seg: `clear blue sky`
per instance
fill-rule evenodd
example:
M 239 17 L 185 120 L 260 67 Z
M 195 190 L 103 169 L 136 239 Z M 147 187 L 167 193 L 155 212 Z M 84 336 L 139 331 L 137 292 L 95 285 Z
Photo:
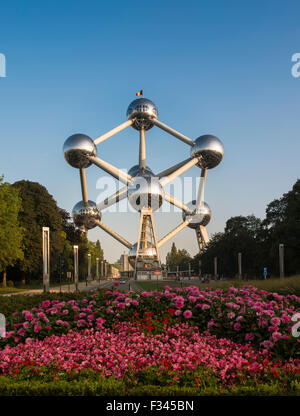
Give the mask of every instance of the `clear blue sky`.
M 299 176 L 300 131 L 299 122 L 300 79 L 291 77 L 291 55 L 300 51 L 300 1 L 154 1 L 150 2 L 132 1 L 2 1 L 0 19 L 0 52 L 7 56 L 7 78 L 0 78 L 0 102 L 1 172 L 10 183 L 24 178 L 45 185 L 60 206 L 70 211 L 81 196 L 78 172 L 65 163 L 62 153 L 62 144 L 71 133 L 82 132 L 94 138 L 125 120 L 126 109 L 138 90 L 143 88 L 146 96 L 157 104 L 161 120 L 193 139 L 208 132 L 217 136 L 224 142 L 225 156 L 222 164 L 208 173 L 205 197 L 212 209 L 213 217 L 208 229 L 209 234 L 223 230 L 226 220 L 231 216 L 252 214 L 264 218 L 266 204 L 290 189 Z M 147 136 L 148 163 L 155 172 L 186 158 L 190 150 L 184 144 L 154 127 Z M 99 156 L 122 168 L 131 167 L 137 160 L 137 133 L 131 128 L 100 145 Z M 136 242 L 138 214 L 110 214 L 102 217 L 104 222 L 116 229 L 130 241 Z M 100 238 L 108 260 L 116 260 L 124 248 L 100 230 L 92 230 L 90 239 Z M 181 222 L 180 214 L 156 214 L 159 237 Z M 177 246 L 196 254 L 197 247 L 192 230 L 187 229 L 174 239 Z M 94 166 L 87 170 L 89 199 L 97 200 L 96 180 L 104 173 Z M 195 167 L 188 173 L 195 177 L 201 172 Z M 171 242 L 162 249 L 163 257 L 170 248 Z

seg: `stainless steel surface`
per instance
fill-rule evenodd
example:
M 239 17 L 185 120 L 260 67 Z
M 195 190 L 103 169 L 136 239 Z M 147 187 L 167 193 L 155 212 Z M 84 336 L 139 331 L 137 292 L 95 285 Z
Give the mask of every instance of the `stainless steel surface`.
M 206 169 L 202 169 L 200 179 L 198 191 L 197 196 L 196 206 L 196 210 L 199 210 L 201 207 L 204 195 L 204 190 L 206 178 L 207 173 L 207 169 L 205 168 Z
M 170 134 L 187 144 L 191 146 L 195 145 L 194 144 L 194 141 L 186 136 L 173 129 L 160 121 L 156 119 L 157 120 L 153 120 L 153 124 Z
M 104 210 L 104 209 L 109 207 L 122 200 L 127 197 L 128 186 L 125 186 L 122 188 L 114 194 L 110 196 L 103 201 L 99 203 L 98 204 L 97 206 L 99 210 L 100 211 Z
M 97 156 L 97 150 L 95 145 L 93 141 L 90 137 L 83 134 L 74 134 L 67 139 L 64 144 L 63 148 L 64 156 L 66 160 L 72 167 L 77 168 L 85 168 L 89 167 L 92 163 L 88 158 L 88 156 Z
M 131 179 L 131 176 L 120 170 L 114 166 L 103 160 L 97 157 L 89 156 L 89 160 L 94 164 L 96 165 L 109 174 L 114 177 L 118 180 L 126 184 L 130 183 Z
M 146 166 L 146 167 L 143 174 L 141 171 L 139 165 L 135 165 L 129 169 L 128 174 L 133 177 L 137 176 L 141 176 L 142 174 L 147 175 L 149 175 L 154 176 L 153 172 L 149 166 Z
M 127 120 L 127 121 L 123 123 L 111 130 L 95 139 L 94 142 L 95 145 L 97 145 L 103 142 L 109 138 L 113 136 L 123 130 L 132 125 L 133 121 L 134 120 Z
M 146 129 L 142 128 L 140 130 L 140 134 L 139 153 L 139 167 L 141 172 L 144 173 L 144 172 L 146 168 L 146 143 L 145 130 Z
M 171 204 L 175 206 L 176 206 L 181 209 L 188 214 L 192 214 L 193 211 L 188 208 L 188 206 L 174 198 L 173 196 L 165 192 L 164 193 L 164 199 Z
M 179 225 L 165 236 L 159 241 L 158 242 L 158 248 L 159 248 L 167 242 L 177 234 L 181 231 L 187 226 L 189 225 L 189 221 L 187 220 L 185 220 Z
M 198 157 L 194 157 L 196 158 L 189 159 L 188 162 L 183 165 L 178 169 L 172 173 L 168 176 L 165 177 L 160 180 L 161 185 L 164 186 L 166 185 L 176 178 L 181 175 L 192 167 L 196 165 L 198 163 L 199 159 Z
M 224 148 L 222 143 L 217 137 L 210 135 L 204 135 L 197 138 L 194 145 L 191 149 L 190 153 L 192 158 L 199 157 L 199 161 L 197 166 L 203 169 L 204 168 L 211 169 L 217 166 L 222 160 L 224 153 Z
M 74 207 L 72 213 L 72 217 L 74 222 L 77 227 L 84 227 L 88 230 L 93 228 L 97 225 L 96 221 L 101 219 L 101 215 L 95 203 L 95 202 L 89 200 L 87 201 L 89 202 L 85 203 L 83 201 L 79 201 Z
M 187 214 L 183 211 L 182 217 L 184 221 L 188 219 L 189 223 L 188 227 L 194 229 L 195 229 L 201 225 L 206 226 L 209 222 L 211 218 L 211 211 L 207 203 L 203 202 L 199 210 L 196 210 L 196 200 L 193 200 L 187 204 L 187 206 L 192 212 L 192 214 Z
M 161 178 L 168 176 L 183 166 L 191 160 L 191 158 L 189 158 L 173 166 L 162 171 L 156 175 L 154 175 L 158 177 Z
M 81 183 L 82 197 L 83 202 L 86 203 L 88 202 L 87 192 L 87 188 L 86 177 L 85 170 L 86 169 L 82 168 L 80 170 L 80 179 Z
M 164 192 L 158 178 L 150 175 L 143 175 L 132 178 L 132 183 L 128 186 L 128 198 L 129 202 L 134 209 L 140 212 L 142 208 L 152 208 L 153 211 L 159 209 L 163 202 Z
M 132 248 L 132 244 L 130 243 L 114 231 L 107 226 L 103 224 L 99 219 L 97 222 L 96 220 L 96 225 L 98 226 L 114 238 L 126 247 L 130 249 Z
M 137 247 L 138 243 L 135 243 L 128 253 L 128 260 L 130 264 L 134 267 L 137 253 Z M 152 257 L 152 258 L 156 256 L 156 250 L 154 246 L 149 242 L 148 243 L 148 247 L 144 249 L 141 255 L 145 257 Z
M 129 120 L 133 120 L 132 127 L 139 131 L 142 127 L 143 129 L 148 130 L 153 127 L 153 122 L 158 116 L 158 111 L 155 105 L 151 100 L 144 98 L 139 98 L 131 102 L 127 110 L 127 116 Z

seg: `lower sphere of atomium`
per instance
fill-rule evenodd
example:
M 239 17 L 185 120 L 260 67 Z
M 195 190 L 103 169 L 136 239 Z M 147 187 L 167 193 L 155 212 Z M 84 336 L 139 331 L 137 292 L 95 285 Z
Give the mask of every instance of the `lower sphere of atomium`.
M 148 174 L 146 175 L 138 176 L 133 178 L 131 184 L 128 188 L 128 198 L 129 202 L 134 209 L 140 212 L 142 208 L 150 208 L 154 211 L 160 208 L 163 202 L 164 194 L 163 190 L 158 178 Z
M 191 158 L 198 157 L 200 158 L 197 164 L 198 167 L 203 168 L 211 169 L 217 166 L 222 160 L 224 153 L 224 148 L 222 143 L 217 137 L 210 135 L 203 135 L 196 139 L 194 144 L 191 149 Z
M 196 201 L 194 200 L 187 204 L 187 207 L 193 212 L 192 214 L 188 214 L 184 212 L 182 215 L 183 219 L 183 221 L 188 220 L 190 220 L 188 227 L 195 229 L 200 226 L 200 225 L 205 226 L 210 222 L 211 216 L 211 211 L 207 203 L 206 202 L 202 202 L 201 208 L 197 211 L 196 210 Z
M 157 107 L 155 105 L 151 100 L 144 98 L 139 98 L 131 102 L 127 110 L 127 115 L 128 119 L 134 119 L 134 123 L 131 126 L 137 130 L 141 130 L 143 128 L 146 130 L 152 129 L 153 125 L 152 119 L 157 119 L 158 115 Z
M 74 207 L 72 211 L 72 217 L 74 222 L 77 227 L 84 227 L 89 230 L 97 226 L 96 220 L 101 220 L 101 214 L 98 209 L 95 203 L 95 202 L 89 200 L 86 204 L 82 201 L 79 201 Z
M 146 257 L 154 258 L 156 255 L 156 251 L 154 245 L 149 242 L 148 241 L 148 245 L 141 253 L 140 251 L 141 256 Z M 137 243 L 135 243 L 128 253 L 128 259 L 129 263 L 133 266 L 135 262 L 137 253 Z
M 92 163 L 88 158 L 88 156 L 97 156 L 97 151 L 96 146 L 93 141 L 90 137 L 83 134 L 74 134 L 67 139 L 64 144 L 63 150 L 65 159 L 72 167 L 77 168 L 85 168 L 89 167 Z
M 139 165 L 135 165 L 129 169 L 128 174 L 133 177 L 139 176 L 143 174 L 146 175 L 152 175 L 153 177 L 153 173 L 151 169 L 147 165 L 146 167 L 144 171 L 145 172 L 141 172 Z

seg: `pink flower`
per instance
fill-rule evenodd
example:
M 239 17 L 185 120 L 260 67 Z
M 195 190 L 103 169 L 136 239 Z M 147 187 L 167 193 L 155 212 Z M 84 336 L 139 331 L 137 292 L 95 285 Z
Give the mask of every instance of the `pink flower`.
M 245 340 L 248 341 L 252 341 L 255 337 L 253 333 L 251 331 L 249 334 L 248 332 L 245 336 Z
M 183 314 L 184 318 L 188 319 L 192 317 L 192 311 L 190 310 L 185 310 Z
M 34 332 L 37 333 L 42 329 L 41 325 L 40 324 L 36 324 L 34 327 Z

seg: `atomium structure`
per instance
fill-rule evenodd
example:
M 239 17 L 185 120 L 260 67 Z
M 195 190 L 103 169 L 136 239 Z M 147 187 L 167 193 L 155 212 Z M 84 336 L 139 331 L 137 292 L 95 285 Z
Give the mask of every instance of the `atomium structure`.
M 141 97 L 133 101 L 128 108 L 126 121 L 108 132 L 93 140 L 89 136 L 82 134 L 74 134 L 65 141 L 63 149 L 66 161 L 73 167 L 79 170 L 81 183 L 82 199 L 73 208 L 72 215 L 75 225 L 85 232 L 98 226 L 122 244 L 129 249 L 128 258 L 130 263 L 133 267 L 135 279 L 147 279 L 152 277 L 155 270 L 160 269 L 160 263 L 159 248 L 187 226 L 195 231 L 200 252 L 209 242 L 206 227 L 211 218 L 211 211 L 207 203 L 203 199 L 207 170 L 215 167 L 222 161 L 224 150 L 222 143 L 218 138 L 212 135 L 203 135 L 193 140 L 175 130 L 158 120 L 158 111 L 154 103 L 148 99 Z M 183 142 L 190 147 L 190 156 L 185 160 L 159 173 L 155 174 L 146 164 L 146 131 L 154 127 L 158 127 Z M 130 126 L 139 132 L 139 163 L 133 167 L 126 173 L 107 162 L 97 156 L 97 146 L 106 140 Z M 104 224 L 101 220 L 101 211 L 106 208 L 124 199 L 127 198 L 132 207 L 140 213 L 139 229 L 137 242 L 132 244 Z M 123 183 L 124 187 L 97 205 L 92 201 L 88 200 L 85 169 L 93 164 L 97 166 L 110 175 Z M 176 199 L 164 190 L 165 186 L 194 166 L 198 166 L 201 170 L 199 186 L 196 199 L 186 204 Z M 182 210 L 182 223 L 158 241 L 153 218 L 153 211 L 158 210 L 162 204 L 164 200 Z

